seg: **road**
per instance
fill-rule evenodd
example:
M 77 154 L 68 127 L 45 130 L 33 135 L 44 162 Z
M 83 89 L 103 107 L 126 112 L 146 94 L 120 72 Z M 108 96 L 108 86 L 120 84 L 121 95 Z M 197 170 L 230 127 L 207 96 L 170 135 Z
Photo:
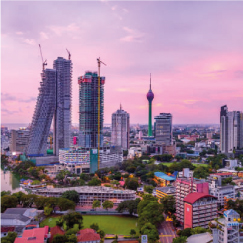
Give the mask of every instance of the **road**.
M 176 233 L 172 222 L 166 222 L 166 221 L 162 223 L 161 224 L 158 229 L 160 237 L 160 242 L 163 243 L 172 243 L 173 239 L 174 238 L 176 237 Z

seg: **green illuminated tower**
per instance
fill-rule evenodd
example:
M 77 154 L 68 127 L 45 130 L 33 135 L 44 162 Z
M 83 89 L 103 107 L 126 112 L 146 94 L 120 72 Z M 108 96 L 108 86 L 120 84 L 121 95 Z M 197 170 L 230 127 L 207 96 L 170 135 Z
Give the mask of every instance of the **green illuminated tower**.
M 152 102 L 154 98 L 154 95 L 151 89 L 151 73 L 150 76 L 150 89 L 147 94 L 147 99 L 149 103 L 149 115 L 148 130 L 148 136 L 153 136 L 152 127 Z

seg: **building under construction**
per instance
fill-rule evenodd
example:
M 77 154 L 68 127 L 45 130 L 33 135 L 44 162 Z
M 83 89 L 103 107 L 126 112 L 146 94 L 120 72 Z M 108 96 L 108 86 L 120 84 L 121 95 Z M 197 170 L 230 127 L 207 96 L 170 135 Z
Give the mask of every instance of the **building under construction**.
M 98 76 L 97 72 L 86 71 L 85 75 L 78 77 L 79 91 L 79 128 L 80 132 L 79 137 L 79 146 L 86 148 L 98 148 Z M 103 132 L 104 110 L 104 89 L 105 77 L 100 77 L 100 136 L 100 147 L 104 146 L 103 145 Z
M 54 137 L 54 154 L 58 155 L 60 147 L 61 148 L 69 147 L 71 139 L 70 137 L 71 121 L 71 92 L 72 70 L 72 62 L 61 57 L 59 57 L 54 62 L 53 69 L 44 69 L 45 62 L 43 62 L 43 72 L 41 74 L 42 81 L 40 83 L 39 93 L 30 129 L 30 136 L 28 144 L 25 150 L 26 154 L 31 157 L 35 157 L 46 156 L 47 147 L 47 143 L 52 121 L 54 125 L 54 129 L 53 133 Z

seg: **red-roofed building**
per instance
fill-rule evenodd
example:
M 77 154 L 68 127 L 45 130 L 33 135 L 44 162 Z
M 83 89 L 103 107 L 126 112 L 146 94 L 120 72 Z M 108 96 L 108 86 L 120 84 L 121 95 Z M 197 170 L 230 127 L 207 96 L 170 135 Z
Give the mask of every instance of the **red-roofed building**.
M 46 226 L 42 228 L 36 228 L 29 230 L 24 230 L 22 237 L 18 238 L 15 239 L 14 243 L 46 243 L 48 238 L 50 238 L 49 229 L 49 228 L 50 227 Z
M 51 243 L 55 235 L 60 234 L 58 235 L 63 235 L 66 233 L 58 226 L 54 226 L 56 227 L 52 227 L 50 231 L 51 235 L 50 240 Z
M 217 198 L 213 196 L 206 193 L 201 193 L 195 192 L 187 195 L 184 199 L 184 229 L 187 228 L 203 227 L 206 228 L 208 227 L 208 223 L 213 220 L 217 217 Z
M 12 226 L 10 227 L 1 227 L 1 238 L 7 236 L 8 234 L 8 232 L 13 232 L 15 229 L 16 228 Z
M 77 234 L 77 239 L 78 243 L 91 243 L 89 242 L 96 243 L 100 243 L 100 236 L 99 234 L 94 231 L 96 230 L 90 229 L 84 229 L 80 230 Z

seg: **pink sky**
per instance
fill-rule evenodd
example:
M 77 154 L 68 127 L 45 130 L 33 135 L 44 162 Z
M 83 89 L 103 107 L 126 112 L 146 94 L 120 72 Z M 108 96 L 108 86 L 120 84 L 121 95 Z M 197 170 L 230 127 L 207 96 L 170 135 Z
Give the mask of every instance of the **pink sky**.
M 173 123 L 219 123 L 219 114 L 220 106 L 227 104 L 230 110 L 243 110 L 243 27 L 243 2 L 115 2 L 102 1 L 98 2 L 2 2 L 2 23 L 1 44 L 2 59 L 1 70 L 2 123 L 27 123 L 31 122 L 39 87 L 41 67 L 41 60 L 38 47 L 40 42 L 44 56 L 48 61 L 48 68 L 52 68 L 53 60 L 60 56 L 67 58 L 66 47 L 71 51 L 73 66 L 73 110 L 72 115 L 73 123 L 78 123 L 78 87 L 77 78 L 87 70 L 96 71 L 98 66 L 96 60 L 99 56 L 108 66 L 102 66 L 101 75 L 106 77 L 105 92 L 105 123 L 111 123 L 111 114 L 118 109 L 121 102 L 124 110 L 130 113 L 131 123 L 147 124 L 148 118 L 148 106 L 146 97 L 149 87 L 149 74 L 152 73 L 152 89 L 155 95 L 153 103 L 153 117 L 162 112 L 170 112 L 173 116 Z

